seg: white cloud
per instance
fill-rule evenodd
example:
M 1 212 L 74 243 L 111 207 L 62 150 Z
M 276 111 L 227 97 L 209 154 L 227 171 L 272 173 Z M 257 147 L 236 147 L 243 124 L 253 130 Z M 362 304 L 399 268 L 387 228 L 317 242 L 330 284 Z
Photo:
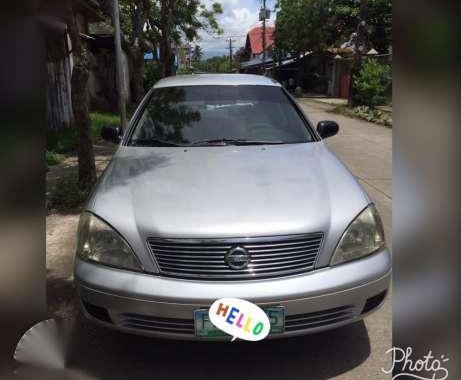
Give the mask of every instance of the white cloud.
M 240 8 L 236 9 L 233 9 L 232 12 L 235 17 L 236 21 L 246 23 L 250 20 L 251 20 L 252 14 L 248 8 Z
M 221 36 L 214 37 L 203 31 L 200 32 L 200 40 L 196 42 L 201 46 L 204 51 L 206 57 L 218 55 L 228 54 L 227 44 L 226 40 L 229 36 L 233 36 L 235 49 L 245 45 L 245 38 L 246 34 L 251 28 L 260 24 L 258 20 L 259 17 L 260 1 L 256 0 L 220 0 L 223 9 L 223 13 L 217 17 L 220 26 L 224 31 Z M 209 7 L 215 0 L 205 0 L 203 3 Z M 274 1 L 268 1 L 268 8 L 273 7 Z M 269 25 L 274 24 L 269 21 Z M 273 13 L 271 19 L 275 16 Z

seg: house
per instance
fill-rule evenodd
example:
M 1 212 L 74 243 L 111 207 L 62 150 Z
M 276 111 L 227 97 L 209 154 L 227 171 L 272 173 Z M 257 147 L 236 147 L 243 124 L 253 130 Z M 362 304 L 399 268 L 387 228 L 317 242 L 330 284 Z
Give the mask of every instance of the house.
M 248 32 L 246 38 L 245 51 L 247 55 L 250 59 L 261 58 L 263 54 L 263 27 L 255 27 Z M 266 47 L 266 55 L 271 56 L 271 49 L 274 43 L 274 35 L 275 27 L 267 26 L 265 31 Z
M 245 73 L 257 73 L 262 71 L 263 67 L 263 27 L 255 27 L 247 33 L 245 46 L 243 55 L 246 59 L 241 62 L 240 72 Z M 275 28 L 267 25 L 265 34 L 266 44 L 266 58 L 265 63 L 266 68 L 272 64 L 272 48 L 274 44 L 274 34 Z
M 350 76 L 352 63 L 352 57 L 349 52 L 342 49 L 328 49 L 327 51 L 320 53 L 307 52 L 295 57 L 287 57 L 274 65 L 275 69 L 274 77 L 283 84 L 293 91 L 296 87 L 300 87 L 304 93 L 331 97 L 347 98 L 349 93 Z

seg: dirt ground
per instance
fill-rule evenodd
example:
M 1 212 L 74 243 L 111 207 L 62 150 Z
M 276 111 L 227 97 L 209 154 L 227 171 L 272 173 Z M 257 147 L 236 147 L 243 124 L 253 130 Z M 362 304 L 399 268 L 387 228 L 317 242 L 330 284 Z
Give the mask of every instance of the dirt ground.
M 75 298 L 72 273 L 73 263 L 73 259 L 76 247 L 77 229 L 79 219 L 80 209 L 63 212 L 51 211 L 46 217 L 47 285 L 48 313 L 50 317 L 71 317 L 77 314 L 78 307 Z M 78 163 L 76 155 L 71 155 L 66 157 L 64 161 L 58 165 L 50 166 L 47 176 L 47 191 L 48 195 L 59 179 L 69 175 L 77 176 L 78 170 Z M 115 145 L 103 144 L 101 145 L 95 145 L 95 160 L 98 176 L 103 172 L 110 160 L 115 150 Z

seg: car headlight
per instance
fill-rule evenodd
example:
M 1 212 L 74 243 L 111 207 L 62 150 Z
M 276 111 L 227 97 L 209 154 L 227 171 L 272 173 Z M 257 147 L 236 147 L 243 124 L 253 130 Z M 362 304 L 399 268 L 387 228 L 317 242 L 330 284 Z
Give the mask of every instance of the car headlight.
M 330 265 L 335 265 L 360 258 L 369 255 L 385 246 L 384 233 L 381 219 L 374 205 L 370 204 L 367 208 L 360 213 L 348 227 L 342 236 L 335 251 Z
M 77 255 L 83 259 L 101 264 L 130 270 L 141 271 L 142 269 L 140 263 L 127 243 L 113 228 L 94 215 L 88 212 L 84 212 L 80 217 L 77 250 Z

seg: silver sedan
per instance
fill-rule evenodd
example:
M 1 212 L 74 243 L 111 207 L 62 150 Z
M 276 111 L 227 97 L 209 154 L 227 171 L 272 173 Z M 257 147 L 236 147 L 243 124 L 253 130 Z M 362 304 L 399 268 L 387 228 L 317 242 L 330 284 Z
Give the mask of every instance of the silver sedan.
M 169 338 L 211 340 L 231 338 L 208 321 L 207 308 L 219 297 L 241 298 L 256 303 L 268 314 L 271 324 L 270 338 L 292 336 L 335 328 L 359 320 L 377 309 L 384 301 L 390 283 L 391 261 L 386 245 L 380 217 L 364 190 L 322 140 L 338 132 L 338 125 L 331 121 L 320 122 L 316 129 L 288 93 L 276 82 L 263 76 L 224 74 L 180 76 L 162 79 L 151 90 L 140 104 L 122 137 L 116 128 L 104 128 L 102 134 L 105 139 L 119 144 L 118 149 L 88 202 L 80 220 L 74 275 L 84 314 L 90 319 L 106 326 L 132 333 Z

